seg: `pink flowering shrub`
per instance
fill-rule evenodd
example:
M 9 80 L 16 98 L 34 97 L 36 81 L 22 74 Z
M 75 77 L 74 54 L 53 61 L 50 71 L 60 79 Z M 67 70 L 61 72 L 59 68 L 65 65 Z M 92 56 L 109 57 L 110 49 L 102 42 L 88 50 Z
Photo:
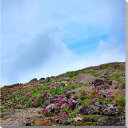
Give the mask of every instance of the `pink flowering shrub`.
M 52 111 L 51 113 L 47 108 L 44 108 L 43 113 L 44 116 L 48 117 L 53 115 Z
M 63 112 L 61 113 L 63 117 L 66 117 L 67 116 L 67 112 Z
M 114 98 L 114 94 L 112 93 L 111 92 L 108 96 L 108 97 L 113 98 Z
M 46 107 L 43 111 L 45 115 L 46 114 L 50 112 L 49 111 Z
M 52 86 L 48 86 L 47 88 L 51 89 L 55 87 Z
M 64 102 L 62 97 L 60 97 L 58 98 L 60 103 L 64 103 Z
M 85 91 L 83 91 L 84 96 L 85 95 L 87 95 L 89 94 Z
M 96 96 L 101 96 L 101 94 L 99 93 L 97 93 Z
M 22 98 L 20 102 L 22 103 L 25 102 L 24 98 L 23 100 Z
M 93 87 L 90 89 L 93 91 L 96 89 Z
M 42 92 L 45 94 L 47 94 L 47 91 Z
M 10 98 L 14 97 L 14 95 L 9 95 Z
M 73 102 L 70 100 L 68 100 L 68 105 L 71 106 L 73 105 Z
M 95 102 L 98 100 L 95 98 L 91 99 Z
M 122 91 L 119 90 L 117 91 L 116 92 L 116 93 L 120 93 Z
M 55 109 L 62 110 L 63 108 L 64 107 L 57 106 L 57 108 Z

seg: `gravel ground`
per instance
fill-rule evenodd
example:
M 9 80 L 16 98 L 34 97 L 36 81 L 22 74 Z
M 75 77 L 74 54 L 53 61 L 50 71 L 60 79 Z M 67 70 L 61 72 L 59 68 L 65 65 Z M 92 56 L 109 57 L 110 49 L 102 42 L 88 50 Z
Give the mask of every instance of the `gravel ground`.
M 9 116 L 5 116 L 2 120 L 1 118 L 1 126 L 23 126 L 27 124 L 27 123 L 31 123 L 33 120 L 35 118 L 39 116 L 38 113 L 39 111 L 43 111 L 42 110 L 41 108 L 31 108 L 27 109 L 15 109 L 13 113 Z

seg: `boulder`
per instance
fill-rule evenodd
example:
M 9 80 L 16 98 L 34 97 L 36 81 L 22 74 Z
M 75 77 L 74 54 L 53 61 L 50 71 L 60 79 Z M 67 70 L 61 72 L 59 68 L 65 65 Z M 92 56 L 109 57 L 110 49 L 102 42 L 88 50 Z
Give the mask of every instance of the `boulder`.
M 50 112 L 54 112 L 57 106 L 56 104 L 51 104 L 46 107 Z
M 125 126 L 125 117 L 121 117 L 123 118 L 118 118 L 112 119 L 108 121 L 101 124 L 100 126 Z
M 78 98 L 77 95 L 73 95 L 72 94 L 71 99 L 76 100 Z
M 110 88 L 111 85 L 112 87 L 112 81 L 108 79 L 108 74 L 105 74 L 101 76 L 95 80 L 92 84 L 93 84 L 95 88 L 100 89 L 106 89 Z
M 44 78 L 40 78 L 39 82 L 40 81 L 42 81 L 46 79 Z
M 86 105 L 81 108 L 80 110 L 81 114 L 86 115 L 99 115 L 112 116 L 116 116 L 118 114 L 118 110 L 117 107 L 111 104 L 106 104 L 108 105 L 104 104 L 102 104 L 97 103 L 90 105 Z
M 30 81 L 29 82 L 29 83 L 33 83 L 38 81 L 37 78 L 35 78 Z
M 67 105 L 67 103 L 65 103 L 60 106 L 63 108 L 65 108 Z
M 72 100 L 73 105 L 70 107 L 73 109 L 77 106 L 78 102 L 74 100 Z
M 81 117 L 77 117 L 73 118 L 73 121 L 78 122 L 79 121 L 83 121 L 83 118 Z
M 85 83 L 92 84 L 96 79 L 97 78 L 89 74 L 80 74 L 77 76 L 77 80 L 79 83 L 83 82 L 81 83 Z
M 112 81 L 108 80 L 105 80 L 101 78 L 96 79 L 93 83 L 95 88 L 100 89 L 106 89 L 110 88 L 111 84 L 112 86 Z
M 100 115 L 112 116 L 116 116 L 118 114 L 118 110 L 117 107 L 111 104 L 108 104 L 106 107 L 105 105 L 101 107 L 100 111 Z
M 83 115 L 92 115 L 99 114 L 100 108 L 100 107 L 93 105 L 86 105 L 80 109 L 80 111 L 82 114 Z
M 68 125 L 73 123 L 73 119 L 68 119 L 66 121 L 65 119 L 62 123 L 65 125 Z

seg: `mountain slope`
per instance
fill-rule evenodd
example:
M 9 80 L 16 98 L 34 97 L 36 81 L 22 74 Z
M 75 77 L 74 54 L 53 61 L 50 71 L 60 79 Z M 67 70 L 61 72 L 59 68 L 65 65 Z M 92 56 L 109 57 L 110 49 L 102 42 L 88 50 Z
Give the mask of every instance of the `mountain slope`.
M 115 119 L 124 120 L 125 116 L 125 62 L 115 62 L 113 63 L 104 64 L 97 66 L 89 67 L 84 69 L 65 73 L 58 76 L 54 76 L 46 78 L 42 78 L 38 81 L 36 78 L 25 84 L 15 84 L 10 86 L 6 86 L 1 88 L 2 110 L 1 116 L 3 125 L 6 125 L 7 119 L 8 113 L 9 115 L 10 110 L 14 111 L 13 116 L 17 116 L 15 117 L 18 118 L 16 113 L 18 113 L 27 109 L 27 112 L 29 112 L 33 109 L 39 109 L 35 116 L 29 117 L 31 119 L 16 125 L 42 125 L 40 126 L 47 125 L 73 125 L 78 126 L 83 125 L 81 126 L 91 125 L 95 126 L 100 125 L 104 125 L 104 123 Z M 12 120 L 13 124 L 16 124 L 15 121 L 19 122 L 18 119 Z M 123 120 L 119 125 L 124 125 Z M 27 117 L 23 117 L 24 119 L 29 118 Z M 106 123 L 111 125 L 113 123 Z M 12 125 L 10 122 L 8 125 Z M 49 119 L 51 122 L 50 124 Z

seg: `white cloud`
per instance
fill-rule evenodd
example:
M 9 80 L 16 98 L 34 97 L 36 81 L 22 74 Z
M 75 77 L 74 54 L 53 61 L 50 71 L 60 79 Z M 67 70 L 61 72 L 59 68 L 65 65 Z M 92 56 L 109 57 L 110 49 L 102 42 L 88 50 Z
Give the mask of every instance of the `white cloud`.
M 17 82 L 25 82 L 35 77 L 41 77 L 60 74 L 66 71 L 79 69 L 81 68 L 85 68 L 86 66 L 95 65 L 109 61 L 122 61 L 124 57 L 124 44 L 124 38 L 122 37 L 125 26 L 125 14 L 124 3 L 120 0 L 101 0 L 94 1 L 86 0 L 87 1 L 81 0 L 50 0 L 46 2 L 46 0 L 3 0 L 2 3 L 2 74 L 2 84 L 11 84 Z M 85 39 L 104 34 L 104 33 L 111 37 L 118 39 L 115 42 L 111 39 L 107 40 L 101 39 L 98 46 L 94 51 L 87 53 L 80 55 L 75 54 L 73 50 L 68 49 L 67 45 L 71 43 L 79 42 L 81 39 Z M 63 42 L 62 40 L 66 38 L 74 39 L 70 42 Z M 122 42 L 119 41 L 122 40 Z
M 42 33 L 37 35 L 30 43 L 24 44 L 19 45 L 19 46 L 18 50 L 15 50 L 15 56 L 14 56 L 3 61 L 2 65 L 3 69 L 2 71 L 3 77 L 4 78 L 6 78 L 9 83 L 18 82 L 20 77 L 23 77 L 23 73 L 34 71 L 37 69 L 39 69 L 45 64 L 47 64 L 47 61 L 52 60 L 54 57 L 54 60 L 59 62 L 61 61 L 57 59 L 60 58 L 68 58 L 72 53 L 71 51 L 66 48 L 65 44 L 56 38 L 55 34 L 57 30 L 56 28 L 52 30 L 46 30 Z M 21 50 L 20 51 L 20 52 L 17 51 Z

